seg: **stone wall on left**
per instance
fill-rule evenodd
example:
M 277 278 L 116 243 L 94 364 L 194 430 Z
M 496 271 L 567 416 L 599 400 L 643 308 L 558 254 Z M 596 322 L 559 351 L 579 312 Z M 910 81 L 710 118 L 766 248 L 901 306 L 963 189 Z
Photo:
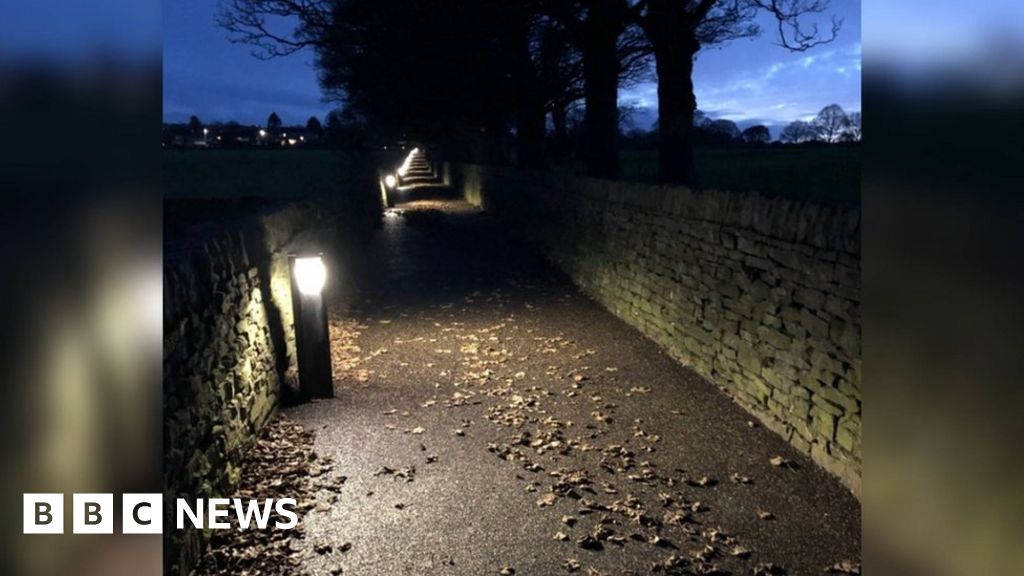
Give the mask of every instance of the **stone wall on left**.
M 294 390 L 295 350 L 287 254 L 307 241 L 308 231 L 321 229 L 329 216 L 315 204 L 291 204 L 224 224 L 202 227 L 177 244 L 165 247 L 164 286 L 164 490 L 169 522 L 173 522 L 173 505 L 178 496 L 191 499 L 230 495 L 239 484 L 243 457 L 281 401 Z M 165 530 L 165 574 L 188 574 L 198 561 L 207 537 L 202 531 Z

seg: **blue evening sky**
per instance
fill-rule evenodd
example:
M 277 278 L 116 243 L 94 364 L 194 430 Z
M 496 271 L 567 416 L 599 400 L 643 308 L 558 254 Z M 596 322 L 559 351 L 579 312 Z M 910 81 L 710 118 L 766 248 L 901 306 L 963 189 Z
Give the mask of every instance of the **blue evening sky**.
M 226 32 L 215 25 L 218 0 L 178 0 L 163 2 L 164 119 L 169 122 L 186 121 L 193 113 L 206 122 L 235 120 L 255 124 L 261 123 L 275 110 L 286 124 L 304 123 L 309 116 L 323 117 L 333 106 L 322 101 L 310 51 L 264 62 L 250 55 L 250 47 L 229 43 Z M 699 107 L 711 116 L 734 120 L 743 127 L 761 121 L 776 131 L 791 120 L 809 118 L 826 105 L 836 102 L 849 111 L 860 111 L 861 73 L 860 1 L 854 0 L 832 0 L 832 11 L 846 20 L 838 41 L 803 53 L 791 53 L 776 45 L 772 20 L 764 19 L 764 34 L 758 39 L 736 41 L 719 48 L 700 53 L 694 74 Z M 647 128 L 656 118 L 656 84 L 646 83 L 622 91 L 620 101 L 640 107 L 633 120 L 638 127 Z

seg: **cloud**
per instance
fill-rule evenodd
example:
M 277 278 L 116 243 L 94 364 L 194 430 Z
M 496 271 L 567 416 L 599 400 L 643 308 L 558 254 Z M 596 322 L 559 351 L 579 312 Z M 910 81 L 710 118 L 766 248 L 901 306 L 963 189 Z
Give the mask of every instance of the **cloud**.
M 861 48 L 858 40 L 811 55 L 778 51 L 775 59 L 745 66 L 733 64 L 730 70 L 723 72 L 722 57 L 699 59 L 695 73 L 695 89 L 700 109 L 711 115 L 744 124 L 761 123 L 780 125 L 794 120 L 812 117 L 827 104 L 836 103 L 849 110 L 860 110 L 860 60 Z M 647 103 L 654 112 L 657 106 L 657 83 L 646 83 L 624 91 L 620 100 Z

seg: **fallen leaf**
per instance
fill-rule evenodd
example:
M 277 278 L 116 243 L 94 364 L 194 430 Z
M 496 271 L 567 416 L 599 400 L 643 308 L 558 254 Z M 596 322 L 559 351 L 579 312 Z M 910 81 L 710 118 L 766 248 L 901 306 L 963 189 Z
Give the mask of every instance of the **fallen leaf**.
M 749 484 L 753 482 L 749 477 L 741 475 L 738 473 L 733 473 L 730 477 L 733 483 L 740 484 Z
M 772 563 L 761 563 L 756 566 L 753 571 L 753 576 L 785 576 L 786 572 L 783 568 Z
M 742 546 L 735 546 L 730 550 L 730 554 L 735 557 L 742 558 L 746 558 L 750 556 L 750 550 Z
M 861 573 L 861 567 L 860 563 L 856 563 L 849 560 L 844 560 L 829 567 L 825 570 L 826 573 L 860 575 Z
M 576 540 L 577 545 L 581 548 L 591 550 L 599 550 L 603 549 L 602 543 L 596 538 L 591 535 L 585 535 Z

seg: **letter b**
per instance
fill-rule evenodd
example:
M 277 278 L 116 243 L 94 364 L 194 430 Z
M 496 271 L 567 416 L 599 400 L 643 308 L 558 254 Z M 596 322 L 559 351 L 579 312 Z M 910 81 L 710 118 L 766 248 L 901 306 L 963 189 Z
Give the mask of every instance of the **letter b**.
M 113 534 L 113 494 L 73 494 L 73 532 L 77 534 Z
M 63 494 L 23 494 L 23 534 L 62 534 L 64 529 L 63 522 Z

